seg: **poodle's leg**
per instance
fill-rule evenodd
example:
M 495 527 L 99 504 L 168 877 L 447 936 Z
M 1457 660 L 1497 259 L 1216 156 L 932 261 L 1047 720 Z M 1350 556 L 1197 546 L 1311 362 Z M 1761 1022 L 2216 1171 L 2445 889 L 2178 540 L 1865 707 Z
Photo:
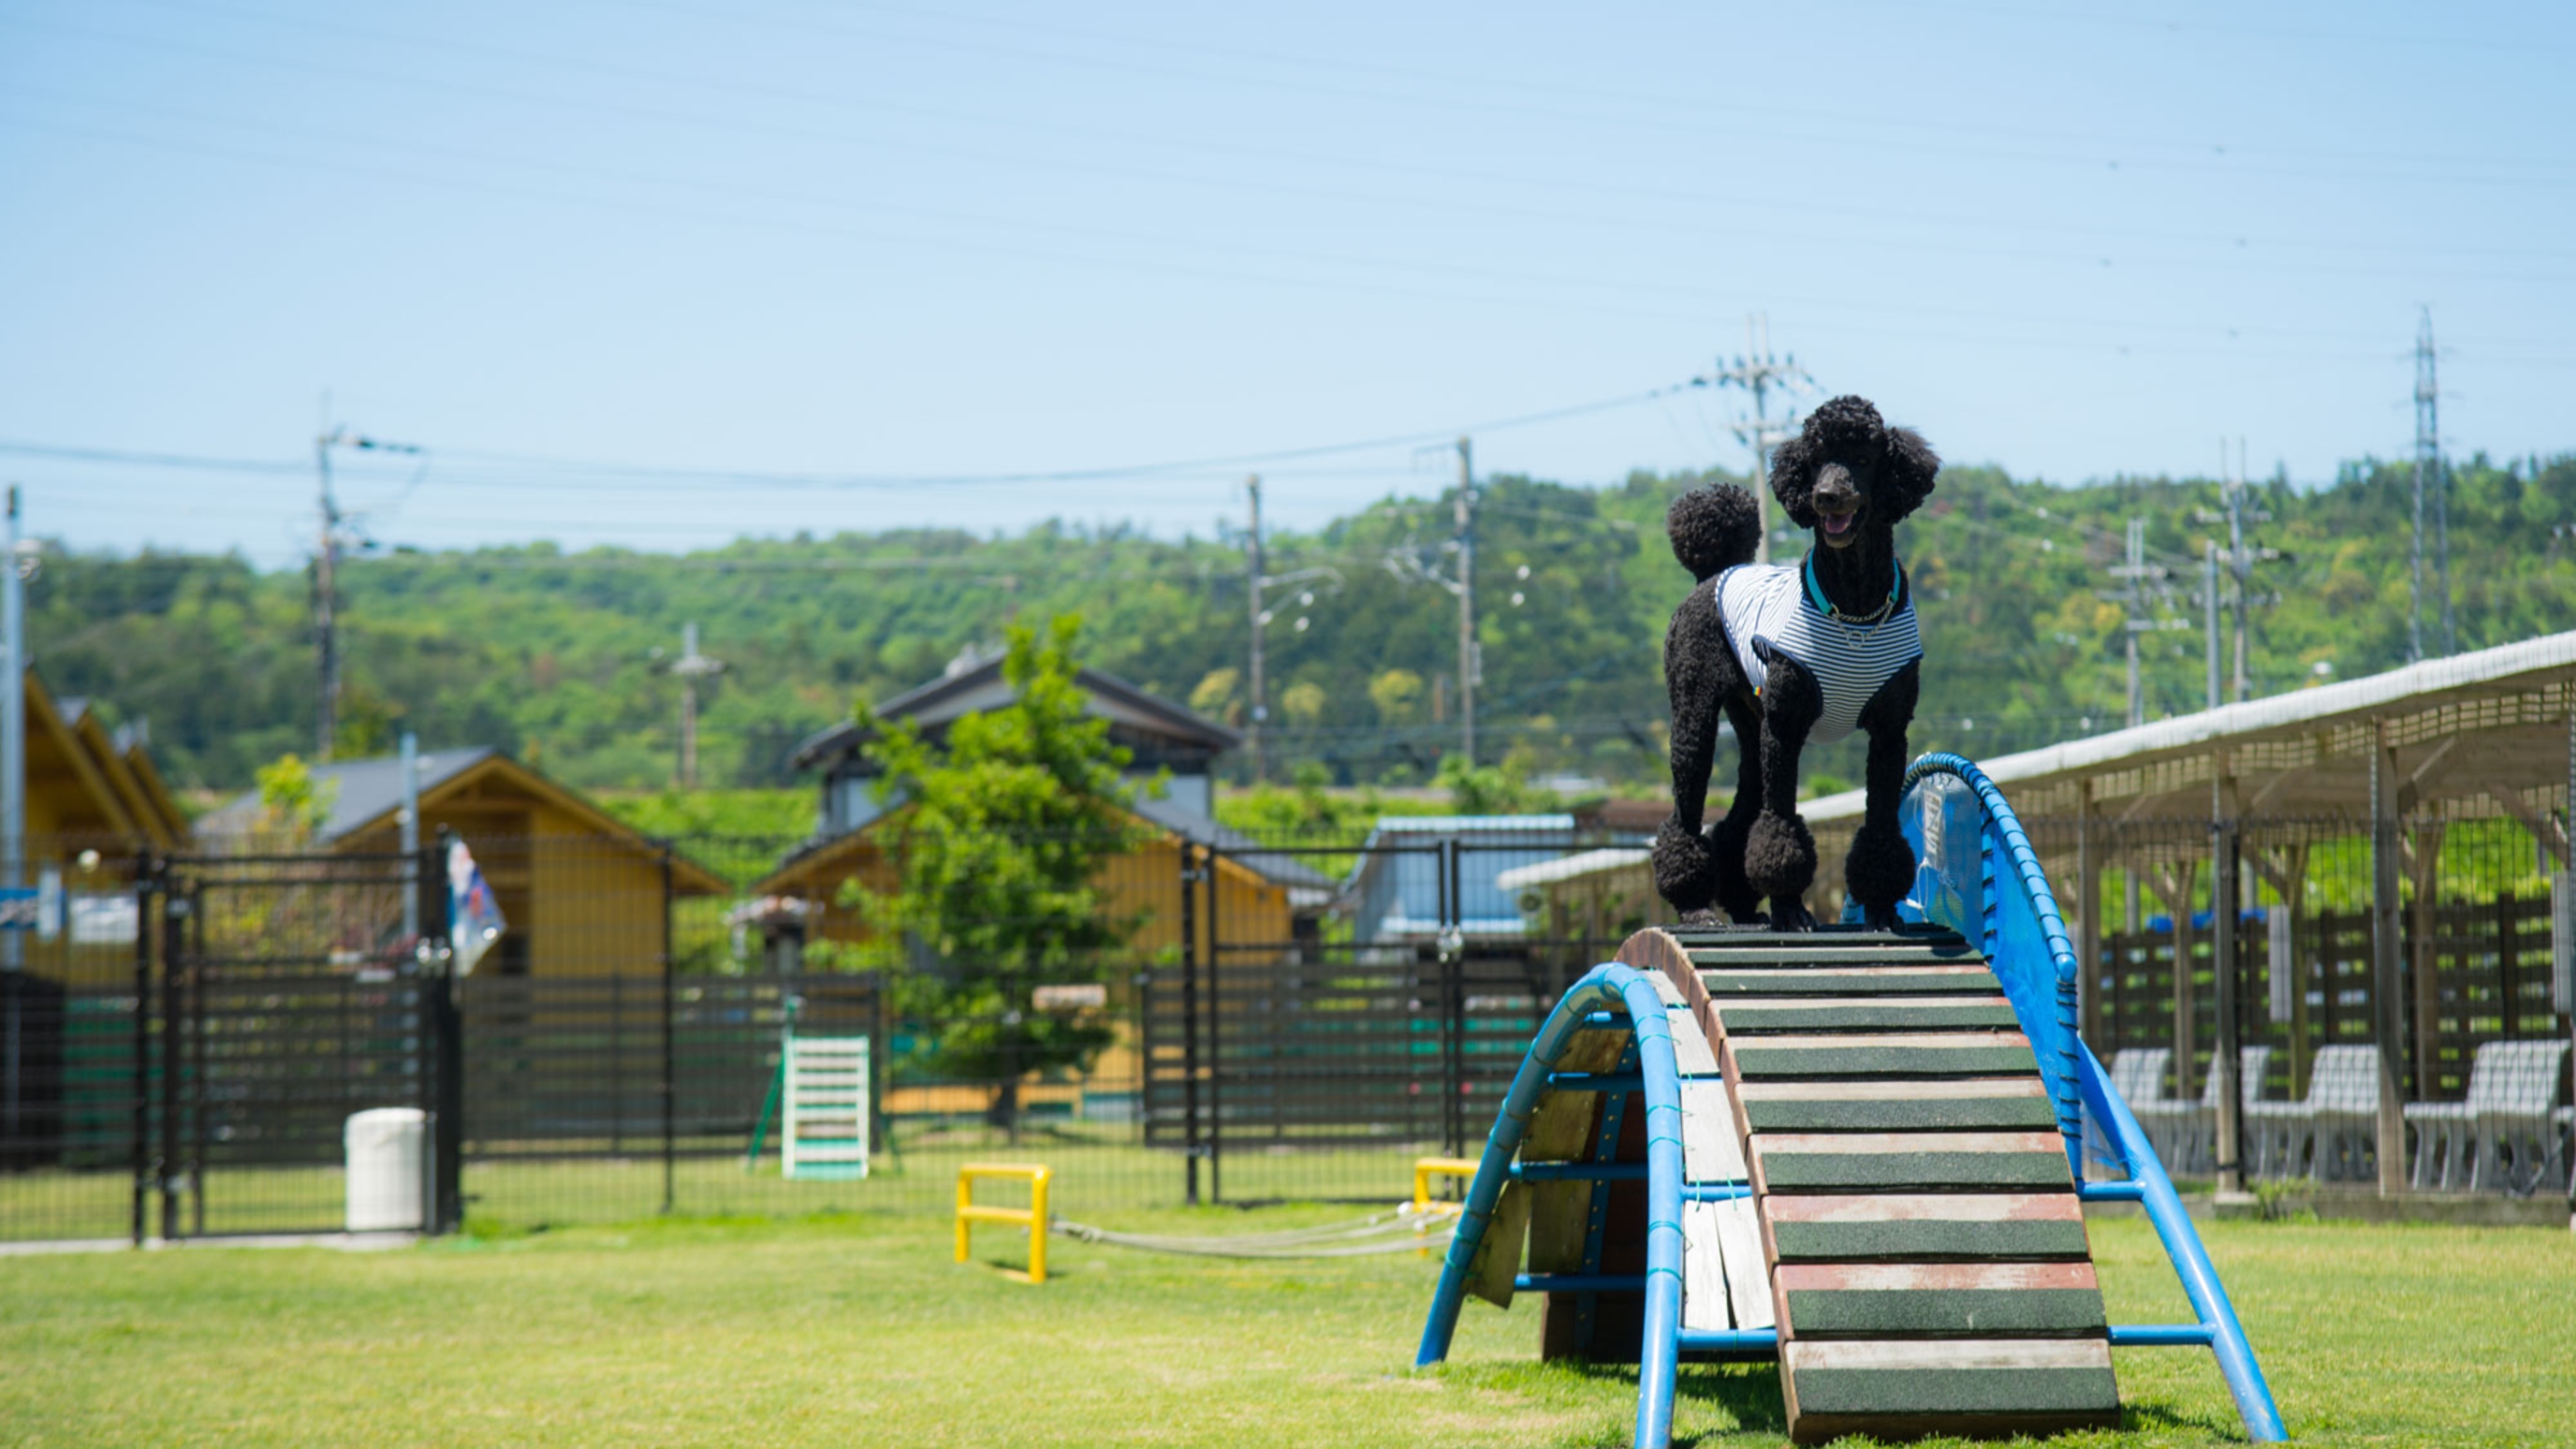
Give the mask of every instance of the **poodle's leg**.
M 1907 731 L 1919 697 L 1919 659 L 1887 681 L 1863 710 L 1858 724 L 1869 736 L 1864 820 L 1854 839 L 1844 868 L 1849 896 L 1862 907 L 1865 921 L 1875 929 L 1892 929 L 1897 923 L 1896 905 L 1913 883 L 1917 858 L 1898 827 L 1897 812 L 1907 761 Z
M 1801 899 L 1816 875 L 1816 853 L 1813 838 L 1797 809 L 1797 790 L 1802 750 L 1821 711 L 1821 693 L 1808 671 L 1784 655 L 1771 660 L 1762 691 L 1761 776 L 1761 809 L 1749 832 L 1744 860 L 1750 886 L 1770 899 L 1773 928 L 1781 930 L 1811 930 L 1815 923 Z
M 1729 646 L 1710 590 L 1695 588 L 1675 612 L 1668 634 L 1665 656 L 1671 716 L 1671 766 L 1675 809 L 1658 834 L 1651 861 L 1658 892 L 1684 916 L 1706 911 L 1720 890 L 1721 868 L 1709 841 L 1701 833 L 1707 786 L 1713 766 L 1722 702 L 1744 688 L 1741 671 Z
M 1747 692 L 1728 696 L 1725 709 L 1736 736 L 1739 767 L 1736 788 L 1729 810 L 1713 831 L 1717 875 L 1716 901 L 1732 920 L 1743 925 L 1762 921 L 1760 894 L 1745 877 L 1746 844 L 1762 803 L 1760 764 L 1763 738 L 1762 711 Z

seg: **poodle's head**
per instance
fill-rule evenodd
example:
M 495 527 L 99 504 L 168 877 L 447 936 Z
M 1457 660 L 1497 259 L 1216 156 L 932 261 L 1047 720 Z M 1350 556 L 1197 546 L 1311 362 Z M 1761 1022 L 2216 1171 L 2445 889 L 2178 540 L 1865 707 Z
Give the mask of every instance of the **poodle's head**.
M 1925 439 L 1911 429 L 1886 427 L 1875 407 L 1862 397 L 1846 395 L 1828 401 L 1808 415 L 1799 435 L 1780 446 L 1773 457 L 1770 483 L 1788 518 L 1800 528 L 1815 530 L 1830 548 L 1848 548 L 1869 529 L 1891 527 L 1917 508 L 1933 489 L 1940 462 Z

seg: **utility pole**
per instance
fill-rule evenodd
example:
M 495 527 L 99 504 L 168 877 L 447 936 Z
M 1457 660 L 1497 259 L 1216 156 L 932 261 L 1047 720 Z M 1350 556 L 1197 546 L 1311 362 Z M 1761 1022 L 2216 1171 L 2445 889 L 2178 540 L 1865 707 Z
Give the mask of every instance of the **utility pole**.
M 1795 410 L 1790 409 L 1776 427 L 1767 415 L 1767 397 L 1775 387 L 1783 392 L 1814 387 L 1812 379 L 1795 363 L 1794 355 L 1776 359 L 1768 349 L 1767 314 L 1747 315 L 1748 350 L 1729 365 L 1721 358 L 1710 379 L 1717 386 L 1738 386 L 1752 394 L 1753 417 L 1736 422 L 1731 430 L 1752 451 L 1754 463 L 1751 486 L 1761 524 L 1757 547 L 1757 562 L 1770 561 L 1768 461 L 1771 450 L 1791 436 Z
M 2413 488 L 2414 524 L 2410 579 L 2410 662 L 2424 658 L 2423 603 L 2426 504 L 2429 495 L 2434 514 L 2435 580 L 2440 596 L 2440 643 L 2443 656 L 2456 652 L 2456 635 L 2447 546 L 2447 473 L 2441 456 L 2438 420 L 2437 352 L 2428 306 L 2422 310 L 2416 344 L 2414 394 L 2416 429 Z
M 5 645 L 5 680 L 0 682 L 0 886 L 15 888 L 24 885 L 26 813 L 26 729 L 24 607 L 25 560 L 22 554 L 20 489 L 14 482 L 7 488 L 6 559 L 0 559 L 0 608 L 0 645 Z M 16 971 L 24 965 L 24 930 L 6 930 L 0 932 L 0 968 Z
M 328 393 L 324 394 L 322 426 L 315 439 L 320 523 L 315 569 L 315 612 L 318 687 L 316 759 L 327 762 L 333 757 L 337 731 L 340 670 L 337 631 L 336 563 L 345 538 L 344 519 L 336 503 L 331 462 L 334 447 L 413 455 L 427 451 L 418 445 L 385 442 L 354 434 L 330 421 Z
M 1462 435 L 1457 442 L 1459 477 L 1455 506 L 1457 534 L 1457 567 L 1459 686 L 1462 751 L 1470 768 L 1476 763 L 1475 690 L 1480 670 L 1480 651 L 1475 637 L 1473 583 L 1474 542 L 1473 525 L 1474 494 L 1471 439 Z
M 2190 628 L 2186 620 L 2154 617 L 2147 612 L 2152 602 L 2169 598 L 2172 591 L 2165 583 L 2170 570 L 2145 560 L 2146 519 L 2134 516 L 2127 521 L 2124 564 L 2109 571 L 2124 582 L 2120 589 L 2095 591 L 2099 597 L 2125 606 L 2127 682 L 2127 725 L 2134 728 L 2144 722 L 2140 634 Z
M 330 451 L 339 434 L 329 426 L 326 396 L 324 429 L 316 434 L 315 451 L 319 488 L 320 525 L 315 568 L 315 611 L 318 688 L 316 727 L 316 760 L 332 760 L 336 736 L 338 695 L 340 689 L 336 623 L 336 565 L 342 525 L 334 496 Z
M 1247 476 L 1246 486 L 1249 503 L 1249 531 L 1247 539 L 1250 643 L 1249 652 L 1249 742 L 1252 779 L 1257 785 L 1266 779 L 1263 733 L 1267 718 L 1265 676 L 1265 627 L 1267 620 L 1263 602 L 1266 565 L 1262 529 L 1260 479 L 1258 473 Z
M 2240 703 L 2250 698 L 2250 609 L 2256 601 L 2250 587 L 2253 565 L 2289 557 L 2276 549 L 2247 543 L 2244 533 L 2245 522 L 2271 522 L 2270 512 L 2249 506 L 2250 485 L 2244 466 L 2244 441 L 2240 436 L 2234 467 L 2230 467 L 2225 438 L 2220 439 L 2222 511 L 2199 510 L 2199 520 L 2210 523 L 2225 522 L 2230 533 L 2224 551 L 2225 569 L 2234 586 L 2230 607 L 2234 629 L 2233 654 L 2233 698 Z M 2218 701 L 2215 621 L 2212 617 L 2212 708 Z M 2278 602 L 2269 595 L 2260 602 Z
M 2215 539 L 2205 539 L 2202 597 L 2206 631 L 2206 708 L 2214 710 L 2222 703 L 2221 683 L 2217 545 Z
M 2247 511 L 2242 502 L 2245 488 L 2243 442 L 2240 437 L 2236 471 L 2225 495 L 2230 535 L 2229 561 L 2234 580 L 2233 698 L 2238 703 L 2249 699 L 2249 602 L 2250 562 L 2242 530 Z
M 724 668 L 723 663 L 700 653 L 698 625 L 694 622 L 684 624 L 682 656 L 671 665 L 671 672 L 681 680 L 680 742 L 679 782 L 682 790 L 695 789 L 698 783 L 697 694 L 699 680 L 711 678 Z

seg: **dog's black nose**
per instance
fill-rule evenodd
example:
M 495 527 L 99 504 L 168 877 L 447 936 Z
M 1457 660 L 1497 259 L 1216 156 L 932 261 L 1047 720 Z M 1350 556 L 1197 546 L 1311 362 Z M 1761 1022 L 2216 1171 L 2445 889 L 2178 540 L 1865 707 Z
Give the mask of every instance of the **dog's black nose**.
M 1860 498 L 1859 490 L 1849 470 L 1840 464 L 1830 464 L 1821 470 L 1814 488 L 1813 498 L 1818 505 L 1831 512 L 1845 512 L 1857 506 Z

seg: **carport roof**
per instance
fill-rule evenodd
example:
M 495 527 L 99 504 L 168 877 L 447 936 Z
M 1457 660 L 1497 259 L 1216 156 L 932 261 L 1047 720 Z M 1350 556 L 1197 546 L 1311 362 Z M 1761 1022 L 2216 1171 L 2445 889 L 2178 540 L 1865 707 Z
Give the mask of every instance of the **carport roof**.
M 2565 800 L 2570 774 L 2570 719 L 2576 708 L 2576 631 L 2414 664 L 2381 674 L 2231 705 L 1979 762 L 2023 816 L 2074 815 L 2085 807 L 2111 819 L 2211 816 L 2214 781 L 2235 790 L 2234 812 L 2249 817 L 2358 817 L 2367 813 L 2370 747 L 2374 741 L 2390 752 L 2399 784 L 2401 809 L 2464 817 L 2511 814 L 2563 846 L 2547 811 Z M 1856 823 L 1865 797 L 1856 789 L 1810 802 L 1801 809 L 1812 825 Z

